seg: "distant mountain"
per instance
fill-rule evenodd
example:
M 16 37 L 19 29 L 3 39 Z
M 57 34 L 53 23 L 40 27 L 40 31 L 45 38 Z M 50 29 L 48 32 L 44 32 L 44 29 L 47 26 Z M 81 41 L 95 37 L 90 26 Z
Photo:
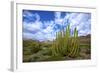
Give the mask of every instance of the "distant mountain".
M 81 36 L 79 37 L 91 38 L 91 34 L 89 34 L 85 36 Z

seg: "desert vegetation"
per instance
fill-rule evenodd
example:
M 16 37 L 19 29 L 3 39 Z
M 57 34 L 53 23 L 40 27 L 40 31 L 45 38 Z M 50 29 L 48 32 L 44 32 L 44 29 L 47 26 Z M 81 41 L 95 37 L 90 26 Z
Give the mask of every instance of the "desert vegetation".
M 64 31 L 64 29 L 56 33 L 56 39 L 55 39 L 52 41 L 43 41 L 41 42 L 37 40 L 25 40 L 24 38 L 23 43 L 23 62 L 33 62 L 48 61 L 54 61 L 69 60 L 77 60 L 90 59 L 91 57 L 91 37 L 90 37 L 91 35 L 90 34 L 85 36 L 78 36 L 78 32 L 77 28 L 74 29 L 73 34 L 72 36 L 70 33 L 70 25 L 68 25 Z

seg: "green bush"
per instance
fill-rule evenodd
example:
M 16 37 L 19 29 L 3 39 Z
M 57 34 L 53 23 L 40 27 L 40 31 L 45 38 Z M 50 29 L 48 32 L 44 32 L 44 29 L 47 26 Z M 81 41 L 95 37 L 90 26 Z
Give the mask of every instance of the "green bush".
M 40 43 L 32 40 L 26 40 L 28 41 L 24 41 L 23 44 L 23 50 L 24 52 L 28 52 L 27 55 L 28 53 L 31 54 L 36 53 L 41 50 L 41 46 Z

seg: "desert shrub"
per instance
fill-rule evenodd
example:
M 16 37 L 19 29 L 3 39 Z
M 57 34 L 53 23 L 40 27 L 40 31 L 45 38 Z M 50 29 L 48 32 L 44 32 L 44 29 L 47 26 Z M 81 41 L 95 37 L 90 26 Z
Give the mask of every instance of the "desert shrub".
M 24 40 L 23 43 L 23 51 L 25 52 L 29 52 L 31 54 L 36 53 L 42 49 L 40 48 L 42 48 L 40 43 L 36 41 L 30 40 Z

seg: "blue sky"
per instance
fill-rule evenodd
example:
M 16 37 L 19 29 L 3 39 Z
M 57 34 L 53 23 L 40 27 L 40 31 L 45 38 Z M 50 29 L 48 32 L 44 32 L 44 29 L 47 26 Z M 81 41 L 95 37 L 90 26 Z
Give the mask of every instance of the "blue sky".
M 56 32 L 59 32 L 62 28 L 60 27 L 66 28 L 66 26 L 70 24 L 71 32 L 72 35 L 73 33 L 74 28 L 77 28 L 79 34 L 77 35 L 82 36 L 84 36 L 90 34 L 91 34 L 91 13 L 87 13 L 73 12 L 63 12 L 49 11 L 45 11 L 29 10 L 23 10 L 22 16 L 23 18 L 23 38 L 26 39 L 33 39 L 37 40 L 42 41 L 50 40 L 51 41 L 56 38 Z

